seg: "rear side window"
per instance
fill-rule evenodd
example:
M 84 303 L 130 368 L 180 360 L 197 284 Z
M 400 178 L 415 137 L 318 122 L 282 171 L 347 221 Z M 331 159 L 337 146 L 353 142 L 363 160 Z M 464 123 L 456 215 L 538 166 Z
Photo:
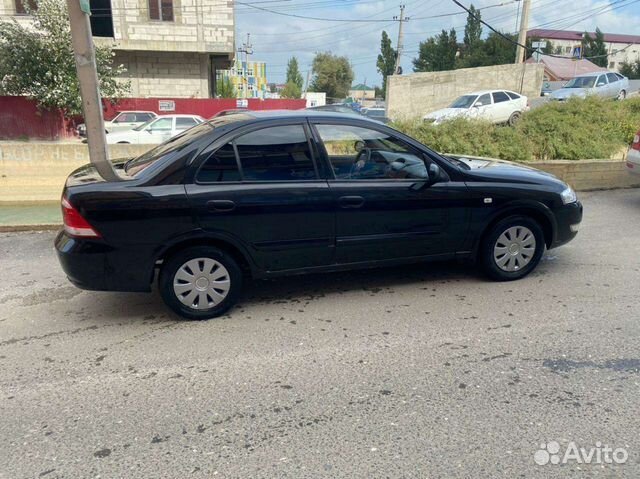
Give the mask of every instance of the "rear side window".
M 179 130 L 185 130 L 194 126 L 198 123 L 195 119 L 186 117 L 178 117 L 176 120 L 176 129 Z
M 153 115 L 149 113 L 137 113 L 136 116 L 136 121 L 139 122 L 146 122 L 153 118 Z
M 513 100 L 520 98 L 521 96 L 516 93 L 508 91 L 504 92 Z
M 494 103 L 498 103 L 508 101 L 510 100 L 509 96 L 504 92 L 501 91 L 497 92 L 492 92 Z
M 241 178 L 236 159 L 234 148 L 232 143 L 228 143 L 220 148 L 208 158 L 199 171 L 197 177 L 197 182 L 202 183 L 227 182 L 240 181 Z
M 618 81 L 619 79 L 616 74 L 612 73 L 608 73 L 607 76 L 609 83 L 612 83 Z
M 302 125 L 290 125 L 286 126 L 269 127 L 251 132 L 237 138 L 235 142 L 242 170 L 243 179 L 249 181 L 289 181 L 312 180 L 317 178 L 316 172 L 306 133 Z

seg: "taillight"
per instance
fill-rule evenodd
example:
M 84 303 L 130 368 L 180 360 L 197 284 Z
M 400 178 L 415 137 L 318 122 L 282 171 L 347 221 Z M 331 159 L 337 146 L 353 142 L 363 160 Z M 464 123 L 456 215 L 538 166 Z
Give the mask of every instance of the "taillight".
M 62 197 L 61 203 L 62 209 L 64 229 L 68 234 L 75 237 L 96 238 L 100 237 L 99 233 L 93 228 L 71 204 L 65 197 Z
M 640 151 L 640 130 L 634 137 L 633 142 L 631 146 L 632 149 Z

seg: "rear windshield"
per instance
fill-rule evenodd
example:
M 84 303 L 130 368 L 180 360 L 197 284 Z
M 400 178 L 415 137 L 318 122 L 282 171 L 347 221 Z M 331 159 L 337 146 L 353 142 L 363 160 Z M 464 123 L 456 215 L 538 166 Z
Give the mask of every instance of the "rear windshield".
M 150 150 L 138 157 L 130 160 L 126 163 L 124 169 L 126 174 L 130 176 L 135 176 L 148 167 L 170 154 L 186 147 L 193 141 L 199 137 L 212 131 L 217 128 L 236 122 L 253 118 L 245 114 L 232 114 L 223 117 L 210 120 L 193 127 Z

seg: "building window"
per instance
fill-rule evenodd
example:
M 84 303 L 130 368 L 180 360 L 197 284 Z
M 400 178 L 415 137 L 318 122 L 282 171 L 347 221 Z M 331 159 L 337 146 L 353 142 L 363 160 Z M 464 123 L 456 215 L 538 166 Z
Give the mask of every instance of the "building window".
M 609 65 L 609 69 L 611 69 L 615 68 L 615 62 L 610 62 Z
M 34 0 L 15 0 L 15 8 L 16 14 L 27 14 L 27 7 L 31 10 L 37 10 L 37 2 Z
M 168 21 L 174 21 L 173 10 L 173 0 L 148 0 L 149 10 L 149 15 L 151 20 Z

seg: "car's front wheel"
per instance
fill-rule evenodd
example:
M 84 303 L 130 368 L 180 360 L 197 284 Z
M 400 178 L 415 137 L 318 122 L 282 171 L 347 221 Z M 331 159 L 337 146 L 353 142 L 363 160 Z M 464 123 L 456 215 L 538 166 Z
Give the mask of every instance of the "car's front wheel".
M 485 236 L 479 251 L 479 259 L 483 270 L 490 278 L 500 281 L 507 281 L 519 279 L 530 273 L 538 264 L 543 254 L 545 246 L 543 232 L 539 224 L 529 217 L 517 215 L 505 218 L 496 223 Z
M 242 288 L 242 272 L 234 258 L 226 252 L 217 248 L 205 246 L 200 246 L 183 250 L 169 258 L 162 267 L 159 280 L 159 289 L 165 303 L 175 312 L 184 318 L 199 320 L 208 319 L 222 315 L 235 304 Z

